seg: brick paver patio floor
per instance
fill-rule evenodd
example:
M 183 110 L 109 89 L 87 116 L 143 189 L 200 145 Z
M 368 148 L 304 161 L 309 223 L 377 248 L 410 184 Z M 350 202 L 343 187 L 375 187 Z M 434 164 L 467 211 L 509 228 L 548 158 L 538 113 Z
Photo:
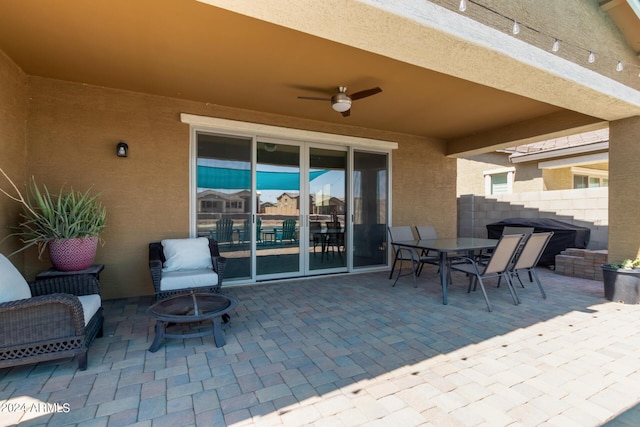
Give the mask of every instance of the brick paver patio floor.
M 514 306 L 505 286 L 487 285 L 494 311 L 489 313 L 480 292 L 466 293 L 466 277 L 454 273 L 454 283 L 449 289 L 449 305 L 443 306 L 435 269 L 426 266 L 415 289 L 409 277 L 402 278 L 393 289 L 387 272 L 324 277 L 228 288 L 224 291 L 240 300 L 225 331 L 227 345 L 216 349 L 212 337 L 168 340 L 155 354 L 147 351 L 153 339 L 153 323 L 144 313 L 151 301 L 149 297 L 105 301 L 105 336 L 96 340 L 89 351 L 89 369 L 78 372 L 75 358 L 0 370 L 0 425 L 155 426 L 395 426 L 561 426 L 640 425 L 640 306 L 608 302 L 603 297 L 603 283 L 561 276 L 544 269 L 538 269 L 549 298 L 543 300 L 535 285 L 525 280 L 525 288 L 517 288 L 523 304 Z

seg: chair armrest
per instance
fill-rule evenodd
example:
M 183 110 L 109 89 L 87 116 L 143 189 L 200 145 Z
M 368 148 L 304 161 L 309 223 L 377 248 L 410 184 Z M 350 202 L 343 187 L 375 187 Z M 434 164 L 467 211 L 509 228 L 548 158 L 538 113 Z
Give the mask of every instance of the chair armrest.
M 100 284 L 96 277 L 92 275 L 70 275 L 44 279 L 29 283 L 33 297 L 61 293 L 74 295 L 78 296 L 96 294 L 100 294 Z
M 149 261 L 155 260 L 159 260 L 162 261 L 161 250 L 162 252 L 162 247 L 160 242 L 153 242 L 149 244 Z
M 73 336 L 82 336 L 85 330 L 83 310 L 81 303 L 75 295 L 57 293 L 8 302 L 0 303 L 0 335 L 2 339 L 2 347 L 7 347 L 17 345 Z
M 456 257 L 452 257 L 449 259 L 461 260 L 465 261 L 465 263 L 473 264 L 477 264 L 476 258 L 475 260 L 474 258 L 467 256 L 454 256 Z
M 162 263 L 159 259 L 149 260 L 149 267 L 152 281 L 156 293 L 160 291 L 160 284 L 162 276 Z
M 218 277 L 218 286 L 221 286 L 223 280 L 224 272 L 226 267 L 226 263 L 227 261 L 225 257 L 219 256 L 213 256 L 212 259 L 213 270 L 217 273 Z

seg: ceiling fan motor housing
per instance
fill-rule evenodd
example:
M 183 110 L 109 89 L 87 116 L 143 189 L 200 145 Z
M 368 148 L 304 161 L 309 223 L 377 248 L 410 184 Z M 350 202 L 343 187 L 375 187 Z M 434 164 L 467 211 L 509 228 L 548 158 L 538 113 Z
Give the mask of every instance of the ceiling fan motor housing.
M 332 107 L 336 112 L 345 112 L 351 108 L 351 99 L 345 92 L 341 92 L 331 97 Z

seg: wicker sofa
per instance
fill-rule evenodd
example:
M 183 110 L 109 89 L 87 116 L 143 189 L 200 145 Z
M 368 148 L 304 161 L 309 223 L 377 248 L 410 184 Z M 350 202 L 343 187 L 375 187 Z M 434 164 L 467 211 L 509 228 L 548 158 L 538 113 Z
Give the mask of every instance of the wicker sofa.
M 29 283 L 28 288 L 20 290 L 21 294 L 15 294 L 20 298 L 0 303 L 0 368 L 9 367 L 71 357 L 77 357 L 79 370 L 87 369 L 87 354 L 89 346 L 96 337 L 102 336 L 104 317 L 103 319 L 99 282 L 93 275 L 78 275 L 52 278 Z M 23 284 L 17 278 L 22 278 L 5 257 L 0 254 L 0 280 L 5 284 L 12 283 L 9 290 L 3 292 L 4 299 L 11 298 L 7 293 L 12 293 Z
M 153 242 L 149 244 L 149 268 L 157 300 L 193 290 L 204 292 L 220 293 L 226 265 L 226 259 L 220 255 L 217 241 L 209 238 L 169 239 L 160 242 Z M 182 258 L 182 262 L 174 263 L 174 269 L 167 264 L 167 249 Z

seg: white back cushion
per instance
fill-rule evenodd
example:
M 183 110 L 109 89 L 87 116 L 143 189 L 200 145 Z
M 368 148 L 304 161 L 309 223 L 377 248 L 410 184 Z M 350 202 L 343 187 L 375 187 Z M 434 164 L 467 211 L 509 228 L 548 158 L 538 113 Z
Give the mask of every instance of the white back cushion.
M 23 299 L 30 298 L 32 297 L 30 289 L 25 279 L 13 265 L 4 255 L 0 254 L 0 303 Z
M 163 271 L 178 271 L 183 270 L 212 269 L 212 264 L 211 255 L 208 244 L 209 242 L 207 238 L 202 237 L 200 238 L 174 239 L 166 239 L 161 242 L 166 261 L 165 260 Z

